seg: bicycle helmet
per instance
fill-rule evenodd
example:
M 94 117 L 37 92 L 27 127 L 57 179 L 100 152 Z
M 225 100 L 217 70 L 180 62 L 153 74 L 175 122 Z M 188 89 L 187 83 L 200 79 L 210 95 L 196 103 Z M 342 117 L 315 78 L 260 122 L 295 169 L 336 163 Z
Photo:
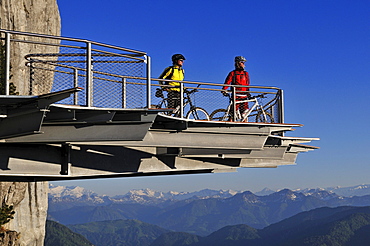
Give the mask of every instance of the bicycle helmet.
M 184 56 L 181 54 L 174 54 L 172 57 L 172 62 L 176 62 L 178 60 L 186 60 Z
M 242 62 L 246 62 L 247 61 L 245 57 L 241 56 L 236 56 L 235 59 L 235 63 Z

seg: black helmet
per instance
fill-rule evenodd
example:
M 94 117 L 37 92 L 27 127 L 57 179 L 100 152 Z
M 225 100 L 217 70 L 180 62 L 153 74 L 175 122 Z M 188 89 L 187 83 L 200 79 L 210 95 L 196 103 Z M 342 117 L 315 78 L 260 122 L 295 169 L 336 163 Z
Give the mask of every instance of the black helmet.
M 235 63 L 240 62 L 246 62 L 247 61 L 245 57 L 241 56 L 236 56 L 235 59 Z
M 174 54 L 172 57 L 172 62 L 176 62 L 178 60 L 186 60 L 184 56 L 181 54 Z

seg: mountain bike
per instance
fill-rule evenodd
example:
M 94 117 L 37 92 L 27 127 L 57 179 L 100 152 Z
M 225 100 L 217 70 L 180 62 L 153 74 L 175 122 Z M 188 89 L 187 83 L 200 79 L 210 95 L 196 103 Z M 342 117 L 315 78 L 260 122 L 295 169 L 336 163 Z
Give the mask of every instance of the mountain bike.
M 189 105 L 189 111 L 185 114 L 184 114 L 186 119 L 203 120 L 210 120 L 210 117 L 206 110 L 200 107 L 196 107 L 191 98 L 191 95 L 198 91 L 197 89 L 187 90 L 189 89 L 184 89 L 184 102 L 183 104 L 184 110 L 187 105 Z M 158 97 L 162 98 L 160 102 L 156 105 L 155 104 L 155 108 L 168 108 L 168 101 L 169 99 L 164 97 L 163 93 L 163 89 L 157 88 L 156 95 L 156 97 Z M 171 112 L 164 112 L 163 114 L 169 115 L 175 117 L 180 117 L 180 105 L 179 105 Z
M 236 112 L 236 118 L 234 121 L 248 122 L 248 116 L 255 116 L 255 122 L 274 123 L 274 118 L 270 113 L 265 111 L 262 105 L 258 102 L 258 98 L 265 98 L 264 93 L 256 96 L 250 97 L 244 94 L 237 94 L 236 97 L 245 97 L 245 100 L 237 100 L 235 104 L 240 104 L 248 102 L 254 103 L 251 108 L 247 109 L 242 113 L 238 110 Z M 233 121 L 234 115 L 233 112 L 233 102 L 231 94 L 227 94 L 229 100 L 229 104 L 227 109 L 217 109 L 212 112 L 209 118 L 214 121 Z

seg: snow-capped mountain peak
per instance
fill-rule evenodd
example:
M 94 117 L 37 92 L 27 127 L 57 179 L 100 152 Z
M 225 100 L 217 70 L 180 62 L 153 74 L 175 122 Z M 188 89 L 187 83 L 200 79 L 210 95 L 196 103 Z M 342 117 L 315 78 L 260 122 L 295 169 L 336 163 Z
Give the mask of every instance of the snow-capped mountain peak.
M 96 195 L 95 193 L 82 187 L 76 186 L 55 186 L 51 184 L 49 186 L 49 196 L 56 197 L 61 197 L 68 196 L 78 198 L 82 197 L 84 195 Z

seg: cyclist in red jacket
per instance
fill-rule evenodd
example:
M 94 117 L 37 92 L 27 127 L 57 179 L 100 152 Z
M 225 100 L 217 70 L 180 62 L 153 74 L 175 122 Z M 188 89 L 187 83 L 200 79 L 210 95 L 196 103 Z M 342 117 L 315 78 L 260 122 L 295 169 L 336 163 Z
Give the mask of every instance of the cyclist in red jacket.
M 226 78 L 225 81 L 225 85 L 222 89 L 225 91 L 222 91 L 223 95 L 227 96 L 228 94 L 225 90 L 226 90 L 230 87 L 226 85 L 242 85 L 246 86 L 250 85 L 249 75 L 247 71 L 244 70 L 245 66 L 245 62 L 248 60 L 242 56 L 236 56 L 234 62 L 235 60 L 235 70 L 231 71 Z M 250 96 L 249 92 L 249 87 L 236 87 L 236 94 L 239 96 L 236 96 L 236 100 L 245 100 L 249 98 Z M 248 106 L 248 102 L 244 102 L 246 103 L 237 103 L 236 105 L 236 109 L 241 111 L 239 112 L 242 113 L 249 108 Z

